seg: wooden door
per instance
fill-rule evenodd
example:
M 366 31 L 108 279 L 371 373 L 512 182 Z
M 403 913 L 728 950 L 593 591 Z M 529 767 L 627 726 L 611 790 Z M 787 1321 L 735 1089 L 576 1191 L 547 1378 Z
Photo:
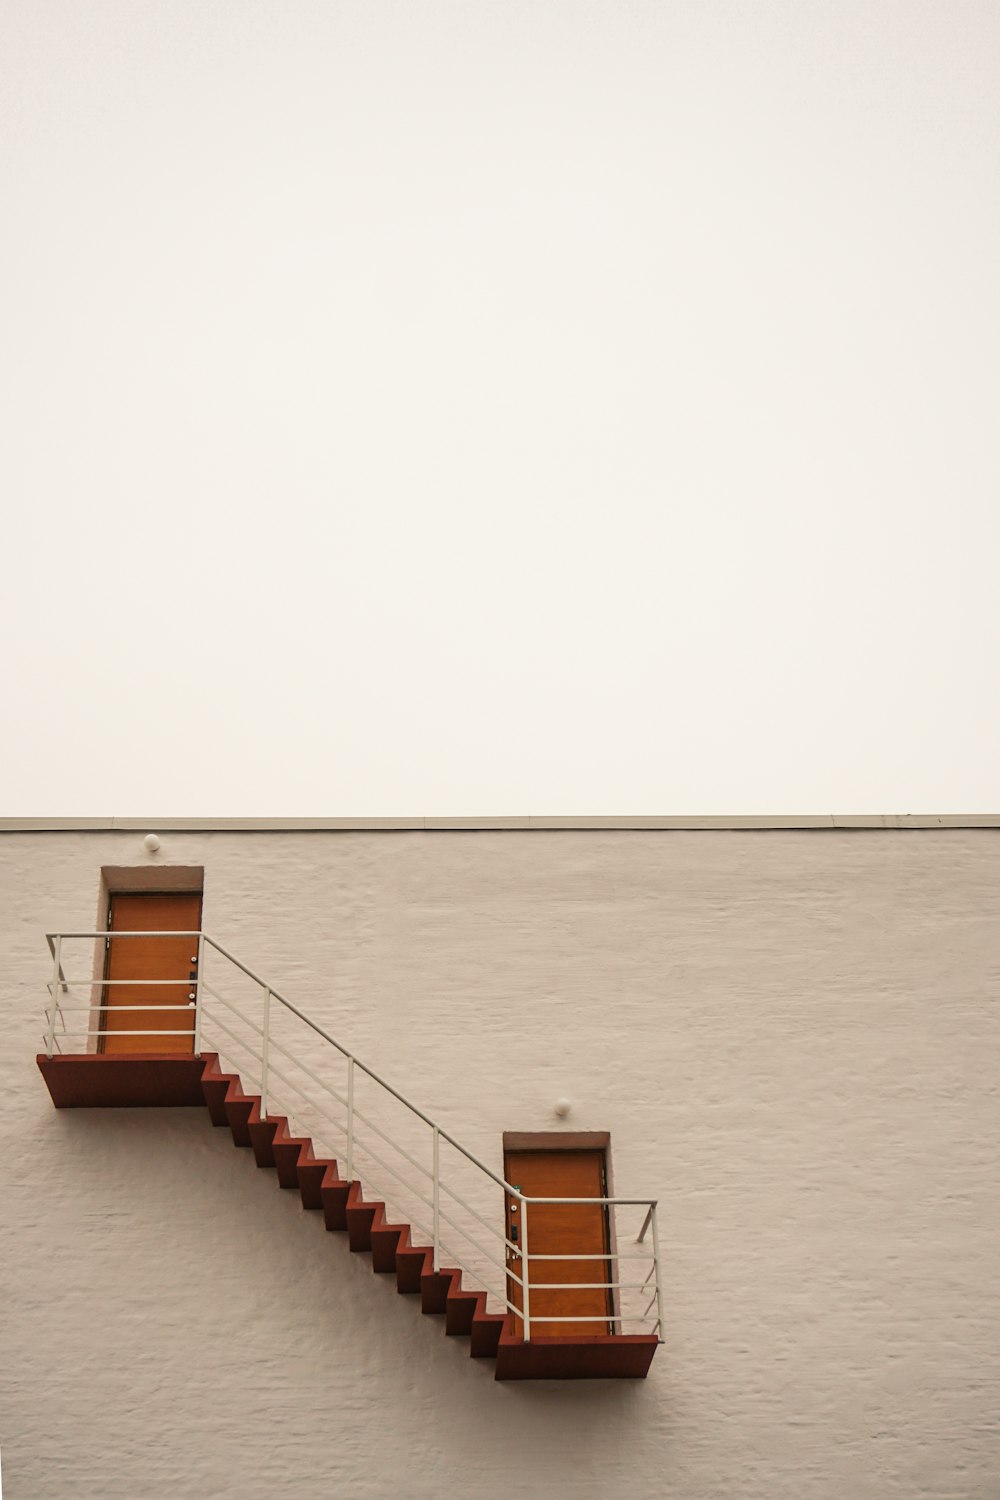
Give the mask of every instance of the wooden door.
M 107 1030 L 101 1050 L 107 1053 L 188 1054 L 193 1052 L 194 1010 L 189 1004 L 197 967 L 197 936 L 115 937 L 115 932 L 197 932 L 201 925 L 201 892 L 130 892 L 111 895 L 105 979 L 119 982 L 104 985 L 103 1027 Z M 180 1006 L 179 1010 L 124 1010 L 145 1003 L 152 1006 Z M 161 1036 L 123 1034 L 144 1031 L 169 1033 Z
M 591 1338 L 610 1333 L 614 1305 L 611 1291 L 581 1284 L 613 1282 L 610 1258 L 533 1260 L 535 1256 L 583 1255 L 601 1257 L 609 1255 L 608 1215 L 603 1203 L 588 1204 L 532 1204 L 527 1210 L 527 1237 L 530 1337 Z M 602 1150 L 508 1151 L 505 1156 L 505 1180 L 527 1195 L 601 1199 L 606 1195 L 605 1155 Z M 507 1195 L 507 1238 L 523 1247 L 525 1242 L 523 1206 Z M 508 1296 L 519 1310 L 523 1305 L 521 1285 L 508 1279 Z M 523 1278 L 523 1260 L 508 1250 L 508 1266 Z M 570 1316 L 595 1320 L 577 1323 L 552 1321 Z M 523 1320 L 516 1316 L 514 1332 L 523 1337 Z M 570 1284 L 567 1289 L 546 1290 L 546 1284 Z

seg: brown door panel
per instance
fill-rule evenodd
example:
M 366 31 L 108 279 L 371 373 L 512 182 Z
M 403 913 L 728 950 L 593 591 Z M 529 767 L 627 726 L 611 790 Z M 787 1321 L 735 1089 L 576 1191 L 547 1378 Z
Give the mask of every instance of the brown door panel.
M 611 1291 L 588 1284 L 612 1282 L 611 1259 L 561 1259 L 533 1261 L 532 1256 L 572 1254 L 605 1257 L 609 1252 L 607 1212 L 603 1203 L 534 1204 L 527 1207 L 527 1230 L 530 1337 L 593 1337 L 610 1333 L 613 1304 Z M 506 1180 L 528 1196 L 590 1198 L 605 1197 L 605 1161 L 601 1150 L 508 1151 L 505 1161 Z M 524 1207 L 508 1197 L 507 1212 L 507 1237 L 524 1247 Z M 521 1285 L 509 1279 L 508 1296 L 519 1310 L 523 1305 Z M 508 1251 L 508 1266 L 523 1278 L 523 1260 Z M 595 1320 L 576 1323 L 559 1322 L 554 1319 L 573 1317 Z M 516 1333 L 523 1336 L 523 1320 L 515 1318 Z
M 196 932 L 201 928 L 201 892 L 133 892 L 112 894 L 105 979 L 122 982 L 105 985 L 103 1023 L 106 1033 L 101 1050 L 107 1053 L 191 1054 L 194 1041 L 194 1010 L 188 1003 L 193 986 L 190 975 L 196 971 L 197 939 L 189 936 L 115 938 L 115 932 Z M 151 1006 L 180 1006 L 176 1011 L 122 1009 L 146 1003 Z M 164 1032 L 168 1035 L 125 1035 L 129 1032 Z M 149 980 L 166 980 L 168 984 L 150 984 Z

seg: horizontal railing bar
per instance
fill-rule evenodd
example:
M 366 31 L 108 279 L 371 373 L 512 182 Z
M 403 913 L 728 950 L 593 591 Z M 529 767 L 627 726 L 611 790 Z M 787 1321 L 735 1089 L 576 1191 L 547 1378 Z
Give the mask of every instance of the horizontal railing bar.
M 64 977 L 58 981 L 58 987 L 64 989 L 74 986 L 81 987 L 100 988 L 126 985 L 136 987 L 172 986 L 177 987 L 194 985 L 197 981 L 189 979 L 156 980 L 143 978 L 139 979 L 89 979 Z M 54 986 L 53 981 L 49 980 L 46 987 L 50 992 Z
M 587 1323 L 597 1322 L 621 1324 L 645 1324 L 654 1321 L 638 1315 L 630 1316 L 622 1316 L 616 1313 L 609 1314 L 605 1317 L 591 1317 L 551 1316 L 544 1313 L 538 1314 L 532 1308 L 531 1315 L 532 1326 L 537 1322 Z M 655 1335 L 656 1330 L 655 1326 L 648 1331 L 650 1336 Z
M 75 1006 L 60 1006 L 60 1013 L 81 1013 L 92 1014 L 99 1011 L 112 1011 L 118 1013 L 138 1011 L 144 1012 L 161 1011 L 190 1011 L 193 1007 L 193 1001 L 178 1005 L 160 1005 L 150 1004 L 128 1005 L 97 1005 Z M 46 1009 L 45 1014 L 50 1014 Z
M 610 1322 L 621 1323 L 643 1323 L 651 1320 L 640 1314 L 622 1315 L 616 1312 L 603 1315 L 550 1315 L 543 1312 L 538 1314 L 532 1306 L 530 1317 L 533 1326 L 536 1320 L 543 1322 L 586 1323 L 599 1322 L 606 1323 Z M 530 1290 L 534 1292 L 536 1286 L 532 1282 Z M 516 1309 L 519 1318 L 521 1316 L 520 1309 Z
M 171 1030 L 127 1030 L 115 1028 L 95 1028 L 92 1030 L 70 1032 L 66 1035 L 95 1036 L 111 1036 L 115 1037 L 130 1036 L 168 1036 L 172 1037 L 187 1036 L 193 1036 L 193 1026 L 189 1028 L 175 1028 Z
M 638 1317 L 630 1319 L 622 1319 L 610 1313 L 603 1316 L 556 1316 L 538 1312 L 532 1308 L 531 1315 L 532 1324 L 536 1322 L 583 1323 L 594 1323 L 598 1322 L 606 1324 L 612 1321 L 641 1321 Z M 534 1291 L 534 1282 L 529 1285 Z
M 107 929 L 102 931 L 62 933 L 47 933 L 46 938 L 51 944 L 54 939 L 104 939 L 136 937 L 198 937 L 203 934 L 198 930 L 139 930 Z
M 539 1197 L 517 1193 L 517 1196 L 530 1204 L 562 1204 L 577 1205 L 584 1204 L 630 1206 L 642 1206 L 655 1204 L 656 1200 L 609 1197 Z
M 532 1293 L 541 1290 L 588 1290 L 592 1289 L 613 1290 L 631 1290 L 640 1289 L 642 1284 L 634 1283 L 609 1282 L 605 1283 L 550 1283 L 532 1280 L 529 1285 Z
M 609 1251 L 604 1254 L 583 1254 L 575 1255 L 563 1253 L 557 1254 L 537 1254 L 529 1249 L 529 1255 L 532 1262 L 539 1261 L 561 1261 L 565 1260 L 592 1261 L 646 1261 L 651 1257 L 647 1255 L 640 1256 L 629 1254 L 622 1254 Z

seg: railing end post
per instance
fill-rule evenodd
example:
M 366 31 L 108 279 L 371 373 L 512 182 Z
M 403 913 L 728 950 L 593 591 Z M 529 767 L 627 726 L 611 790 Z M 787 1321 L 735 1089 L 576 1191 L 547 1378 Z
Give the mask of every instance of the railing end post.
M 436 1124 L 432 1128 L 433 1154 L 433 1269 L 436 1274 L 440 1269 L 440 1184 L 439 1161 L 439 1129 Z
M 59 1012 L 60 982 L 62 973 L 61 958 L 61 952 L 62 934 L 56 934 L 53 951 L 52 1007 L 46 1049 L 47 1058 L 51 1059 L 55 1047 L 56 1025 L 56 1019 Z
M 521 1200 L 521 1249 L 523 1337 L 526 1344 L 530 1339 L 530 1281 L 528 1255 L 528 1200 L 522 1195 Z
M 354 1130 L 354 1056 L 349 1054 L 348 1059 L 348 1122 L 347 1145 L 346 1179 L 348 1183 L 353 1180 Z
M 204 932 L 199 929 L 196 953 L 195 1005 L 193 1044 L 193 1056 L 200 1056 L 201 1038 L 202 996 L 202 977 L 204 953 Z
M 261 1052 L 261 1116 L 266 1119 L 268 1112 L 268 1079 L 269 1057 L 269 1024 L 271 991 L 269 986 L 265 984 L 264 988 L 262 1037 Z

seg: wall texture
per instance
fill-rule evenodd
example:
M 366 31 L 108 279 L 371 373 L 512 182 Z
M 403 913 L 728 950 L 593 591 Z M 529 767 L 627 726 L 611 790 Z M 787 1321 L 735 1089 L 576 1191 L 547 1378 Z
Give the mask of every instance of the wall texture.
M 2 1326 L 0 1432 L 5 1500 L 131 1500 L 477 1496 L 675 1497 L 679 1500 L 995 1500 L 1000 1494 L 998 1239 L 1000 830 L 700 832 L 169 833 L 151 858 L 136 831 L 0 834 L 3 943 Z M 562 1094 L 574 1101 L 566 1128 L 611 1130 L 616 1191 L 660 1197 L 669 1337 L 645 1383 L 503 1385 L 384 1282 L 197 1111 L 54 1112 L 35 1065 L 47 968 L 43 931 L 94 925 L 101 865 L 205 864 L 205 926 L 498 1167 L 502 1131 L 557 1128 L 551 1103 Z

